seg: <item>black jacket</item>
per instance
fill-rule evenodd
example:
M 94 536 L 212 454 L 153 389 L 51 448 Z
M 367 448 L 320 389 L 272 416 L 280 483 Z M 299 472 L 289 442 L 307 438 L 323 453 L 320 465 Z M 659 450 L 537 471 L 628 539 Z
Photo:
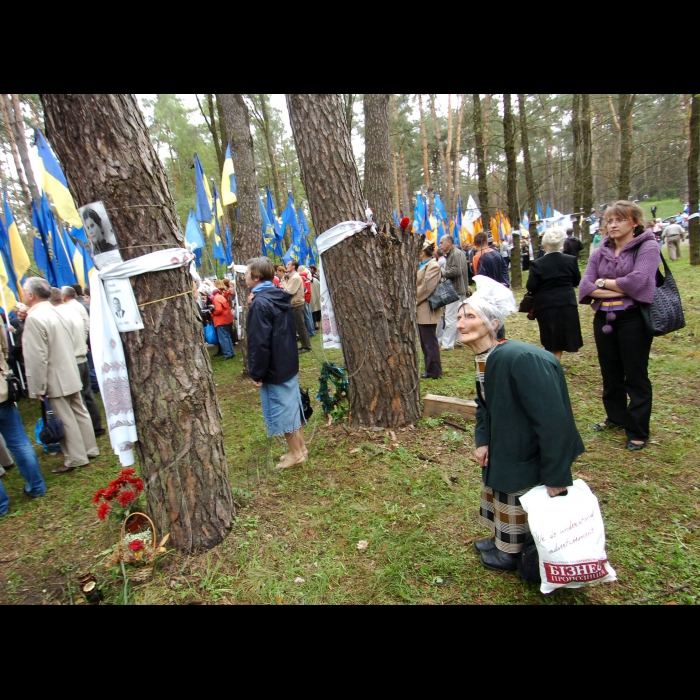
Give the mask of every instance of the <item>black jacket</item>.
M 499 252 L 494 250 L 484 254 L 479 258 L 477 274 L 489 277 L 500 283 L 510 287 L 510 281 L 508 269 L 508 264 Z
M 581 279 L 581 274 L 575 256 L 554 252 L 531 262 L 527 284 L 527 289 L 534 294 L 533 305 L 535 313 L 543 309 L 570 305 L 577 306 L 577 298 L 573 287 L 578 287 Z
M 299 364 L 295 325 L 291 302 L 291 295 L 282 289 L 275 287 L 267 287 L 256 292 L 247 316 L 248 354 L 249 371 L 253 380 L 273 384 L 282 384 L 298 374 Z

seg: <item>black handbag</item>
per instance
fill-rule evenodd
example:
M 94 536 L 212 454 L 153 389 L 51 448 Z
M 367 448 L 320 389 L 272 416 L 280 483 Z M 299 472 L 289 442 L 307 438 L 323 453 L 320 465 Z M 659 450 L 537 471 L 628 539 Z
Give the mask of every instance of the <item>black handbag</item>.
M 48 445 L 56 443 L 65 438 L 65 430 L 62 421 L 54 416 L 48 397 L 44 396 L 42 404 L 42 411 L 44 415 L 43 427 L 38 435 L 43 445 Z
M 6 374 L 3 370 L 2 374 L 7 382 L 8 388 L 8 400 L 16 403 L 17 402 L 26 395 L 19 378 L 10 370 Z
M 527 292 L 524 296 L 519 305 L 518 312 L 529 314 L 533 309 L 534 300 L 534 296 L 532 292 Z
M 312 409 L 309 395 L 308 390 L 303 390 L 300 386 L 301 410 L 304 419 L 308 422 L 313 413 L 313 407 Z
M 432 311 L 436 310 L 456 301 L 460 298 L 456 292 L 450 280 L 444 280 L 439 284 L 438 284 L 427 300 Z
M 651 304 L 639 304 L 647 334 L 653 337 L 662 336 L 685 327 L 686 324 L 682 307 L 681 300 L 677 285 L 669 267 L 661 253 L 661 259 L 665 272 L 665 277 L 658 268 L 656 274 L 656 287 Z M 637 251 L 635 249 L 635 260 Z

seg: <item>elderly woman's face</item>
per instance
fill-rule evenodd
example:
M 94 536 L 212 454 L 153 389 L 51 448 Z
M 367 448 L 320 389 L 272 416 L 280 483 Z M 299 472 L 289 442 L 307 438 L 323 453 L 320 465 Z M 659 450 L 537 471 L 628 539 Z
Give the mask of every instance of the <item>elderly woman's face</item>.
M 459 340 L 466 345 L 471 346 L 475 344 L 479 344 L 485 337 L 490 335 L 489 329 L 483 319 L 468 304 L 464 304 L 459 308 L 456 326 L 460 334 Z

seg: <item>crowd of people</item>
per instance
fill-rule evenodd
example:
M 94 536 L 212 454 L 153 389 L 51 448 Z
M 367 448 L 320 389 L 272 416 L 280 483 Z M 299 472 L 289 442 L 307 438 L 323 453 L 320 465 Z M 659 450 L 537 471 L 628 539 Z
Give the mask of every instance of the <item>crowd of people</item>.
M 547 230 L 541 240 L 542 256 L 530 262 L 527 289 L 533 296 L 533 314 L 539 325 L 542 348 L 506 337 L 505 318 L 517 309 L 509 278 L 509 258 L 481 232 L 466 251 L 445 235 L 437 248 L 426 240 L 422 246 L 416 281 L 417 323 L 426 366 L 421 378 L 436 380 L 442 375 L 441 352 L 467 346 L 475 355 L 476 403 L 475 456 L 482 469 L 480 520 L 492 535 L 474 544 L 485 568 L 513 571 L 528 532 L 527 517 L 518 497 L 536 485 L 543 484 L 552 498 L 564 493 L 572 483 L 571 463 L 585 450 L 576 425 L 561 362 L 562 352 L 577 352 L 583 344 L 577 305 L 592 306 L 594 336 L 602 380 L 603 420 L 591 427 L 596 431 L 624 429 L 629 451 L 642 450 L 648 442 L 653 390 L 647 368 L 652 340 L 645 330 L 640 307 L 652 301 L 660 256 L 657 235 L 637 204 L 623 200 L 606 208 L 599 244 L 593 248 L 583 276 L 577 264 L 582 242 L 557 228 Z M 28 278 L 23 287 L 23 301 L 10 325 L 13 343 L 4 343 L 0 366 L 0 434 L 0 466 L 11 469 L 13 458 L 26 482 L 25 495 L 38 498 L 47 490 L 33 449 L 8 389 L 8 359 L 25 381 L 29 395 L 47 404 L 64 425 L 63 464 L 51 471 L 61 474 L 85 465 L 100 453 L 95 438 L 105 432 L 92 388 L 87 340 L 90 322 L 89 307 L 79 286 L 54 289 L 41 278 Z M 284 436 L 288 447 L 275 466 L 285 469 L 301 466 L 308 460 L 299 382 L 299 355 L 311 351 L 311 340 L 321 324 L 319 271 L 293 262 L 275 266 L 266 256 L 249 260 L 246 268 L 248 370 L 258 390 L 268 437 Z M 237 300 L 234 283 L 227 279 L 209 281 L 198 288 L 202 323 L 214 326 L 220 354 L 226 360 L 235 357 Z M 436 311 L 428 300 L 442 280 L 449 280 L 458 299 Z M 0 480 L 0 515 L 6 514 L 9 502 Z
M 101 414 L 92 389 L 98 389 L 88 342 L 90 325 L 89 292 L 78 285 L 55 288 L 42 278 L 29 277 L 22 287 L 23 302 L 14 311 L 14 318 L 5 319 L 7 334 L 1 334 L 2 352 L 0 359 L 0 431 L 5 449 L 0 449 L 0 461 L 4 470 L 11 469 L 15 463 L 25 481 L 24 494 L 34 499 L 46 493 L 46 486 L 40 471 L 35 451 L 24 429 L 16 404 L 18 396 L 11 393 L 14 378 L 19 379 L 28 396 L 41 401 L 44 420 L 51 414 L 62 422 L 64 437 L 59 440 L 62 464 L 51 470 L 56 474 L 67 473 L 85 465 L 100 454 L 96 438 L 105 434 Z M 8 512 L 9 498 L 0 480 L 0 517 Z

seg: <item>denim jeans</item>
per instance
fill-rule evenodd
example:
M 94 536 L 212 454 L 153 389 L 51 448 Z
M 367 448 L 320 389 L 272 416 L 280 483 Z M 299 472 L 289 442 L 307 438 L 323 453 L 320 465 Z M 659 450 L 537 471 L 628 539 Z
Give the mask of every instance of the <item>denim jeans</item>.
M 304 307 L 304 318 L 309 337 L 315 336 L 315 328 L 311 311 L 309 302 L 305 302 Z
M 234 351 L 231 337 L 229 329 L 227 325 L 221 325 L 216 327 L 217 336 L 221 350 L 225 357 L 229 358 L 234 356 Z
M 14 403 L 8 400 L 0 404 L 0 431 L 10 452 L 14 458 L 20 473 L 27 482 L 25 492 L 29 495 L 35 497 L 43 495 L 46 491 L 44 480 L 41 474 L 36 454 L 25 432 L 19 412 Z M 0 516 L 8 512 L 9 499 L 1 481 L 0 483 Z

